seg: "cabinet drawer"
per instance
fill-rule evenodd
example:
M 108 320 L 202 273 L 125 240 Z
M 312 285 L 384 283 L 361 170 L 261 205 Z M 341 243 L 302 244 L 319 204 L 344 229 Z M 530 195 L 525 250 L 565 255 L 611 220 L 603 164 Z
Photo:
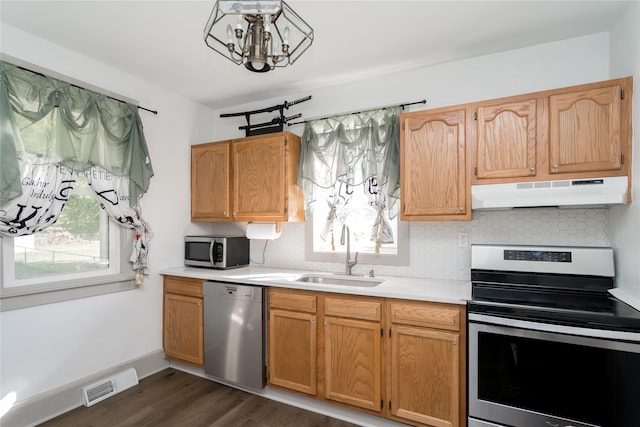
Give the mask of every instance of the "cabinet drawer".
M 456 331 L 460 331 L 460 308 L 454 305 L 431 303 L 422 303 L 402 302 L 396 301 L 390 303 L 390 315 L 392 323 L 397 323 L 435 328 Z
M 377 301 L 354 299 L 341 298 L 325 297 L 325 315 L 375 321 L 381 321 L 381 302 Z
M 164 276 L 164 292 L 198 297 L 203 297 L 203 280 L 199 279 L 171 276 Z
M 285 292 L 269 289 L 269 304 L 270 308 L 278 308 L 280 309 L 296 311 L 312 313 L 316 313 L 317 307 L 317 299 L 315 295 L 306 294 L 304 293 Z

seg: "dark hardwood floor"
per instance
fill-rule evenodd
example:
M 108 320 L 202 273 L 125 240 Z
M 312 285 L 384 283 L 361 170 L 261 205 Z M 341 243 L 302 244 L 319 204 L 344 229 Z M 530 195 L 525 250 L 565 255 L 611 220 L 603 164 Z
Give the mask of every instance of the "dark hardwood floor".
M 216 383 L 184 372 L 169 368 L 144 379 L 136 386 L 111 397 L 88 408 L 83 406 L 40 425 L 50 427 L 102 426 L 117 427 L 131 426 L 178 427 L 196 427 L 201 426 L 224 427 L 314 427 L 318 426 L 335 427 L 355 427 L 355 425 L 264 398 Z

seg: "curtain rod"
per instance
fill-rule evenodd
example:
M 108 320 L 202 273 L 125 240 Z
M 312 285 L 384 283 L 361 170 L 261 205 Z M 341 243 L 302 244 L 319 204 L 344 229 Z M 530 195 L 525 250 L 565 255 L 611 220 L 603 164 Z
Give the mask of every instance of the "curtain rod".
M 27 71 L 40 76 L 44 77 L 55 78 L 47 76 L 43 73 L 32 70 L 25 67 L 16 65 L 17 68 Z M 64 82 L 76 88 L 93 92 L 100 93 L 93 90 L 91 90 L 66 81 Z M 137 108 L 151 113 L 157 115 L 159 111 L 149 109 L 141 106 L 137 105 Z M 104 94 L 100 94 L 110 99 L 127 104 L 130 104 L 126 101 Z M 60 78 L 56 80 L 61 80 Z
M 399 104 L 395 104 L 382 107 L 372 108 L 364 110 L 332 115 L 333 116 L 329 116 L 307 119 L 307 120 L 290 123 L 287 123 L 288 126 L 299 124 L 304 124 L 311 121 L 318 120 L 322 120 L 339 115 L 359 114 L 363 112 L 376 110 L 379 109 L 383 109 L 393 107 L 401 107 L 403 110 L 405 106 L 420 104 L 426 104 L 426 98 L 420 101 L 410 102 Z

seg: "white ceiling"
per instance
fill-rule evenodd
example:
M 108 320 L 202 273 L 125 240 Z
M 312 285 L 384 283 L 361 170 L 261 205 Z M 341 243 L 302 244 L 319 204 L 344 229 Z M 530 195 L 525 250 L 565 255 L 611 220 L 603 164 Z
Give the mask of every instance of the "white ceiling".
M 283 93 L 294 93 L 396 71 L 608 31 L 631 3 L 619 1 L 337 1 L 291 0 L 287 2 L 314 30 L 315 38 L 311 47 L 294 65 L 262 74 L 256 74 L 234 64 L 206 46 L 202 38 L 204 27 L 214 4 L 214 0 L 188 1 L 16 1 L 0 0 L 0 22 L 30 33 L 124 71 L 213 108 L 225 107 L 276 97 Z

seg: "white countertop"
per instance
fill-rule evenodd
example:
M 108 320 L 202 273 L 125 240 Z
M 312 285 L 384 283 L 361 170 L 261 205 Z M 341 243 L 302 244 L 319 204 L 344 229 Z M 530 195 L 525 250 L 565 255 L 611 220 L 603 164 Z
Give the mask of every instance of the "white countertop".
M 447 303 L 464 305 L 471 297 L 471 286 L 470 281 L 448 280 L 391 276 L 376 276 L 374 280 L 384 280 L 378 285 L 373 287 L 297 282 L 297 278 L 305 274 L 315 274 L 329 277 L 332 273 L 314 271 L 260 267 L 253 266 L 224 270 L 180 266 L 161 270 L 160 274 L 234 283 L 328 292 L 427 301 Z M 345 276 L 336 274 L 335 278 L 351 278 L 365 280 L 369 278 L 361 276 Z

